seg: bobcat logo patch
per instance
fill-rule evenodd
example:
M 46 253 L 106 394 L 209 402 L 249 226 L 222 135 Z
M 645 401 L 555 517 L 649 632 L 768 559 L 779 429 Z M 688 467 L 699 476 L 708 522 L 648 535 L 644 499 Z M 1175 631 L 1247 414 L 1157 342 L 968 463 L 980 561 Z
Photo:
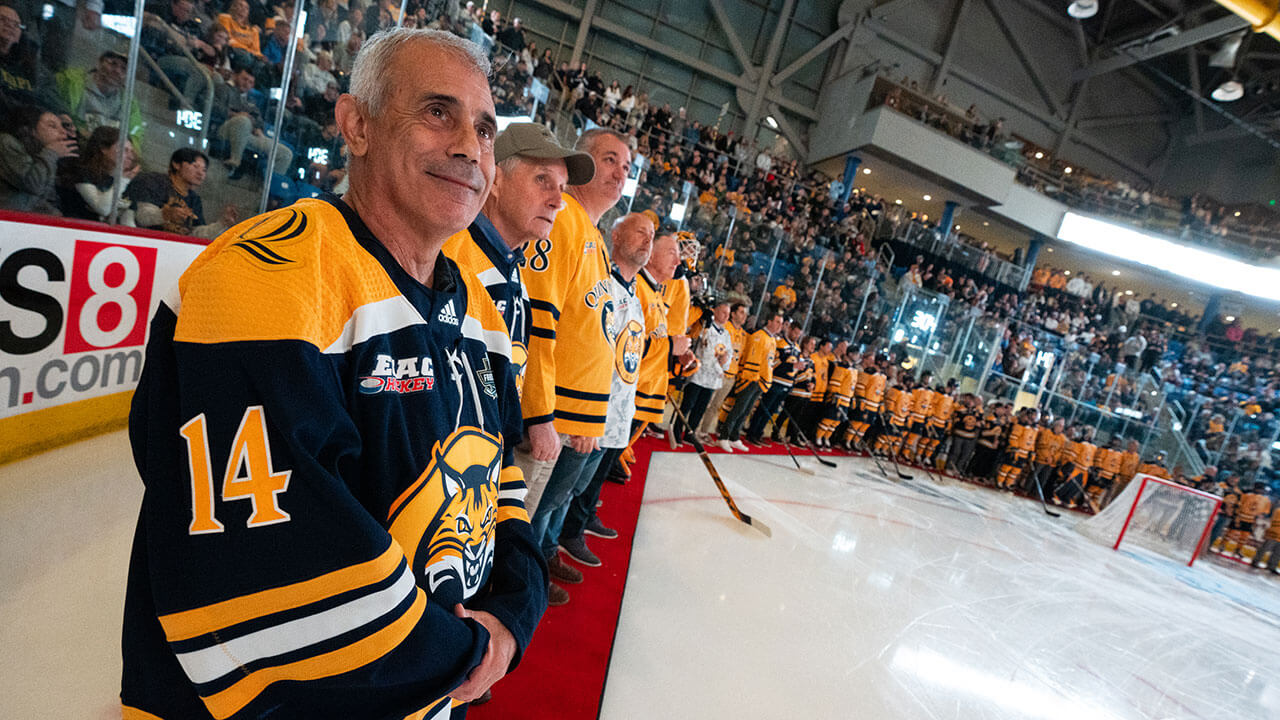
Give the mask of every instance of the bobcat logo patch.
M 405 552 L 411 569 L 430 595 L 447 608 L 473 596 L 487 579 L 492 569 L 497 520 L 498 484 L 502 452 L 499 438 L 474 427 L 461 427 L 435 445 L 429 465 L 420 477 L 391 507 L 389 531 Z

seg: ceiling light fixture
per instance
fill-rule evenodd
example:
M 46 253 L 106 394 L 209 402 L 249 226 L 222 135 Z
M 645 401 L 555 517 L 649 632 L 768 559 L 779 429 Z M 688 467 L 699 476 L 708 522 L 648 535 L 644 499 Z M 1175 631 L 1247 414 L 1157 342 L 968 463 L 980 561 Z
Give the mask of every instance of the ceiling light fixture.
M 1070 166 L 1066 166 L 1064 169 L 1064 174 L 1070 174 L 1073 172 L 1073 168 Z
M 932 200 L 932 196 L 928 194 L 924 194 L 926 195 L 923 195 L 923 200 L 926 201 L 930 201 Z
M 1098 4 L 1097 0 L 1076 0 L 1067 7 L 1067 14 L 1074 18 L 1083 20 L 1095 16 L 1098 10 Z
M 901 199 L 896 199 L 895 202 L 896 205 L 901 205 L 903 204 Z
M 1044 153 L 1040 151 L 1038 151 L 1034 153 L 1035 160 L 1036 159 L 1043 159 L 1044 155 Z
M 864 168 L 863 170 L 863 174 L 869 175 L 872 171 L 868 168 Z
M 1111 274 L 1114 276 L 1118 276 L 1121 274 L 1119 270 L 1113 270 Z
M 778 129 L 778 124 L 773 116 L 765 116 L 765 122 L 770 128 L 775 130 Z
M 1212 91 L 1211 98 L 1216 101 L 1223 102 L 1230 102 L 1238 100 L 1242 98 L 1244 94 L 1244 86 L 1237 80 L 1233 78 L 1224 82 Z

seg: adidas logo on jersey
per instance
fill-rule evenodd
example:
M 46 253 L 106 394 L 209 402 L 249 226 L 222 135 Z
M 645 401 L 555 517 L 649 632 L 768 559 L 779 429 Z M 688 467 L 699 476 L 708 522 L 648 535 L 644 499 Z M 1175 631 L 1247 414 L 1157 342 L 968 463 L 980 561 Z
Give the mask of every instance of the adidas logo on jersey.
M 376 356 L 375 367 L 370 374 L 359 379 L 358 389 L 363 394 L 371 395 L 386 392 L 398 394 L 407 394 L 433 389 L 434 383 L 433 360 L 428 356 L 421 357 L 395 358 L 389 355 L 380 354 Z
M 437 317 L 437 321 L 455 326 L 458 326 L 459 323 L 455 308 L 454 302 L 451 298 L 446 305 L 442 309 Z

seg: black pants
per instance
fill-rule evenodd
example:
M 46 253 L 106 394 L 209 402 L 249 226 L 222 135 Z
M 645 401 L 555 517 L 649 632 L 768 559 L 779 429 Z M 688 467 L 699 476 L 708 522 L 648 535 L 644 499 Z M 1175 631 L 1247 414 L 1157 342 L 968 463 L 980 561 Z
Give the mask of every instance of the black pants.
M 743 425 L 761 393 L 760 385 L 754 381 L 749 381 L 736 391 L 733 395 L 735 402 L 726 419 L 720 437 L 730 442 L 739 441 Z
M 746 431 L 747 437 L 756 441 L 760 441 L 773 415 L 778 412 L 784 399 L 791 387 L 774 383 L 764 395 L 759 406 L 753 415 Z
M 699 426 L 715 389 L 707 388 L 691 382 L 686 384 L 681 405 L 681 411 L 694 430 Z M 683 442 L 690 429 L 677 419 L 674 425 L 674 432 L 677 442 Z
M 779 437 L 778 427 L 783 421 L 787 421 L 786 428 L 786 438 L 794 444 L 799 442 L 800 434 L 809 432 L 807 427 L 809 398 L 789 395 L 784 401 L 783 406 L 786 414 L 780 416 L 777 424 L 775 424 L 774 435 Z
M 967 438 L 956 435 L 953 439 L 948 460 L 948 470 L 953 473 L 960 474 L 967 474 L 976 445 L 976 438 Z

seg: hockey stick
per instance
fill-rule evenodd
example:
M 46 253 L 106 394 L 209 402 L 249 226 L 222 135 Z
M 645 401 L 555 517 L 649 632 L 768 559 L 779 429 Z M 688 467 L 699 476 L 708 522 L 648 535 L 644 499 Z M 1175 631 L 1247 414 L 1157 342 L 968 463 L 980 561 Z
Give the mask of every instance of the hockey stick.
M 836 463 L 822 458 L 818 453 L 816 448 L 804 433 L 802 428 L 795 419 L 784 406 L 783 412 L 791 423 L 801 440 L 820 463 L 826 466 L 834 468 L 838 467 Z M 790 453 L 789 447 L 788 452 Z
M 1052 517 L 1061 517 L 1061 514 L 1050 510 L 1046 502 L 1041 482 L 1037 474 L 1032 471 L 1032 478 L 1035 484 L 1042 507 L 1045 513 Z M 1025 466 L 1022 468 L 1023 472 L 1027 472 L 1028 468 Z
M 901 480 L 911 480 L 913 477 L 903 472 L 896 458 L 896 453 L 891 450 L 887 455 L 894 467 L 896 473 Z M 889 427 L 889 423 L 886 422 L 882 411 L 878 415 L 882 427 Z
M 935 484 L 942 484 L 941 480 L 930 468 L 931 462 L 931 458 L 927 458 L 921 459 L 918 449 L 916 457 L 919 466 Z M 925 433 L 920 440 L 925 441 L 934 439 L 933 427 L 926 423 L 925 429 Z
M 782 444 L 788 455 L 795 465 L 797 470 L 808 475 L 814 475 L 815 471 L 811 468 L 802 465 L 790 449 L 790 444 L 784 440 L 781 444 Z
M 733 515 L 740 521 L 758 530 L 768 537 L 772 536 L 771 530 L 760 519 L 752 517 L 740 511 L 716 470 L 705 448 L 694 433 L 689 438 Z M 672 402 L 678 418 L 688 427 L 688 422 L 680 408 Z M 668 400 L 672 399 L 668 395 Z

